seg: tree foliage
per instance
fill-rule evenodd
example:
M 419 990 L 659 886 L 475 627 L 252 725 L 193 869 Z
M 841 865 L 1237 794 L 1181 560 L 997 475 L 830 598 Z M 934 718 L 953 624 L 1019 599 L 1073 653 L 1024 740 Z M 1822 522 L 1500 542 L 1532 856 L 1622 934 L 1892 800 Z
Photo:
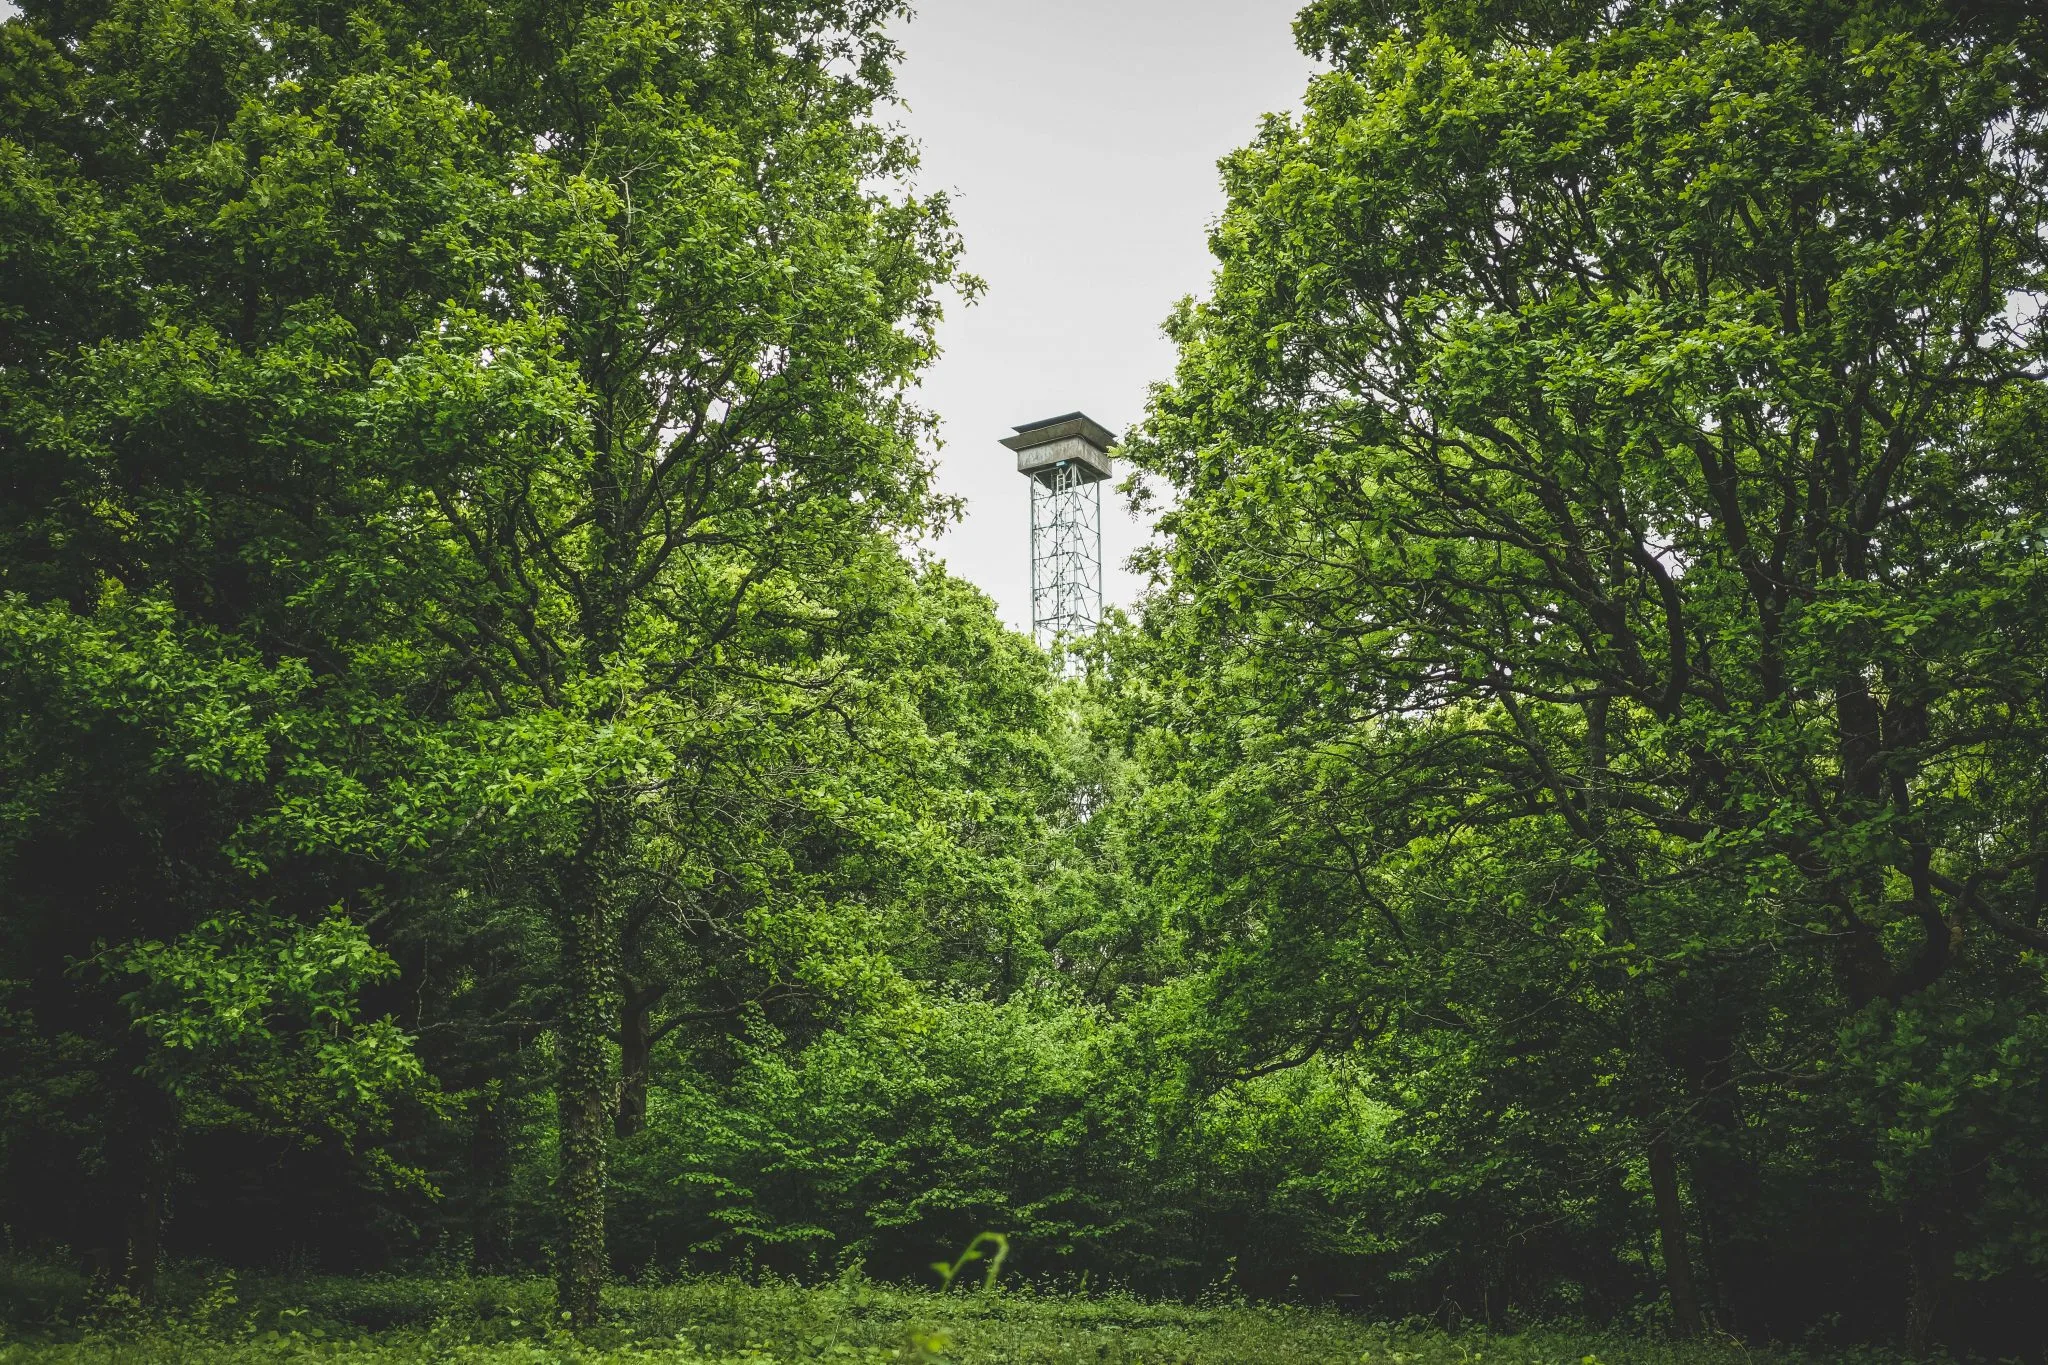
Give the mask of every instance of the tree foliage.
M 1295 31 L 1330 70 L 1225 163 L 1213 288 L 1169 320 L 1180 360 L 1122 451 L 1168 495 L 1136 620 L 1112 619 L 1067 674 L 912 543 L 947 520 L 916 389 L 945 304 L 979 289 L 892 113 L 895 6 L 866 0 L 32 0 L 0 28 L 0 1208 L 13 1246 L 72 1254 L 148 1295 L 159 1260 L 550 1271 L 570 1322 L 591 1324 L 608 1277 L 712 1268 L 918 1276 L 965 1245 L 1003 1246 L 1006 1277 L 1333 1300 L 1389 1314 L 1582 1319 L 2019 1353 L 2048 1273 L 2048 996 L 2048 589 L 2042 28 L 2000 5 L 1316 0 Z
M 1316 83 L 1300 124 L 1276 120 L 1228 163 L 1214 296 L 1177 314 L 1178 379 L 1158 394 L 1134 455 L 1175 490 L 1141 661 L 1166 678 L 1163 765 L 1190 803 L 1162 871 L 1210 939 L 1222 1055 L 1253 1067 L 1362 1043 L 1406 1094 L 1403 1108 L 1509 1241 L 1563 1182 L 1586 1219 L 1647 1184 L 1674 1321 L 1696 1331 L 1708 1297 L 1723 1321 L 1757 1332 L 1796 1322 L 1806 1275 L 1875 1232 L 1852 1208 L 1879 1197 L 1905 1246 L 1914 1337 L 1925 1342 L 1960 1256 L 1987 1269 L 1989 1190 L 2033 1183 L 2031 1026 L 2041 996 L 2042 782 L 2042 124 L 2025 46 L 1937 24 L 1678 6 L 1363 14 L 1322 6 L 1302 25 L 1341 65 Z M 1933 1058 L 1951 1050 L 2000 1076 L 1961 1084 Z M 1862 1174 L 1819 1187 L 1801 1177 L 1844 1160 Z M 1825 1220 L 1780 1219 L 1808 1199 L 1832 1203 Z M 1788 1242 L 1787 1224 L 1843 1243 Z

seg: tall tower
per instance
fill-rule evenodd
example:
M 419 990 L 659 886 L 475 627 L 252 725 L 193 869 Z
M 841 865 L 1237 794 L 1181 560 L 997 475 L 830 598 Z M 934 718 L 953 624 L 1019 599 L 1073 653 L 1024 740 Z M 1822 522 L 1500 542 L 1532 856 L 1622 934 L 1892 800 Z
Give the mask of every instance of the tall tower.
M 1032 617 L 1034 638 L 1046 646 L 1090 632 L 1102 615 L 1102 561 L 1099 483 L 1110 477 L 1112 463 L 1107 451 L 1115 438 L 1109 430 L 1078 412 L 1020 425 L 1001 443 L 1016 453 L 1018 470 L 1031 480 Z

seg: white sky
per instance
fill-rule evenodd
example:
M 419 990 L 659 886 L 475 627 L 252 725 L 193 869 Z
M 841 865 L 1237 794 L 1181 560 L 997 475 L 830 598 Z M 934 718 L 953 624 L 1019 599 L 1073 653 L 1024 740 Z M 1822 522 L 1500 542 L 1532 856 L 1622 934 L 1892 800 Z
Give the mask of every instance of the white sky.
M 1251 138 L 1261 113 L 1297 107 L 1312 67 L 1291 42 L 1294 0 L 920 0 L 916 17 L 901 30 L 903 124 L 925 147 L 921 186 L 954 191 L 970 268 L 991 286 L 978 306 L 952 309 L 942 332 L 945 354 L 925 381 L 921 400 L 943 418 L 940 485 L 966 501 L 966 515 L 933 548 L 954 570 L 993 595 L 1010 625 L 1029 628 L 1028 485 L 997 440 L 1018 423 L 1079 409 L 1120 433 L 1141 417 L 1148 384 L 1170 377 L 1174 353 L 1158 330 L 1176 298 L 1205 289 L 1210 268 L 1205 231 L 1223 205 L 1215 161 Z M 1104 484 L 1105 598 L 1128 605 L 1141 585 L 1122 565 L 1146 534 Z
M 1120 433 L 1140 417 L 1148 383 L 1169 377 L 1173 353 L 1157 329 L 1176 298 L 1203 290 L 1210 270 L 1204 233 L 1223 203 L 1214 162 L 1251 137 L 1260 113 L 1297 107 L 1312 66 L 1291 44 L 1292 0 L 921 0 L 917 16 L 903 28 L 902 122 L 925 147 L 922 187 L 953 191 L 972 269 L 991 286 L 980 305 L 952 309 L 941 334 L 946 353 L 925 381 L 921 400 L 943 419 L 940 485 L 966 501 L 966 517 L 933 546 L 954 570 L 992 594 L 1010 625 L 1029 627 L 1028 487 L 997 440 L 1018 423 L 1079 409 Z M 1128 605 L 1140 584 L 1121 566 L 1145 535 L 1107 484 L 1103 487 L 1106 600 Z

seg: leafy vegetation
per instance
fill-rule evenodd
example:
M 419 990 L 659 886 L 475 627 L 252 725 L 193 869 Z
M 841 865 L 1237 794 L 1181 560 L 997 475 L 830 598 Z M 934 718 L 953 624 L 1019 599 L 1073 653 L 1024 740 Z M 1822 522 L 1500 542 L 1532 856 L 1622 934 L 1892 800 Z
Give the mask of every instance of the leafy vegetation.
M 1886 1 L 1311 3 L 1296 34 L 1330 69 L 1226 163 L 1213 288 L 1170 320 L 1180 363 L 1122 449 L 1166 504 L 1145 601 L 1058 660 L 1003 627 L 985 596 L 902 548 L 947 519 L 915 390 L 944 306 L 976 293 L 944 198 L 915 188 L 915 150 L 891 125 L 894 4 L 863 0 L 30 0 L 0 31 L 0 1190 L 17 1359 L 395 1358 L 892 1358 L 1685 1362 L 1778 1342 L 2039 1356 L 2048 1294 L 2048 234 L 2044 29 L 2017 9 Z
M 1741 1361 L 1788 1365 L 1829 1360 L 1825 1354 L 1782 1351 L 1752 1352 L 1729 1340 L 1674 1344 L 1581 1329 L 1538 1328 L 1510 1335 L 1375 1325 L 1328 1310 L 1219 1301 L 1193 1305 L 1161 1304 L 1113 1294 L 1087 1297 L 957 1289 L 951 1294 L 876 1284 L 854 1272 L 817 1287 L 716 1278 L 656 1288 L 613 1287 L 605 1290 L 606 1326 L 575 1336 L 555 1328 L 552 1288 L 542 1281 L 491 1279 L 424 1281 L 376 1277 L 275 1283 L 200 1278 L 169 1286 L 189 1297 L 168 1318 L 78 1299 L 82 1323 L 34 1332 L 0 1349 L 0 1361 L 96 1364 L 172 1358 L 221 1365 L 268 1361 L 339 1360 L 368 1363 L 432 1358 L 500 1365 L 529 1362 L 851 1362 L 924 1361 L 934 1365 L 1085 1361 L 1132 1365 L 1465 1365 L 1477 1359 L 1524 1365 L 1703 1365 Z

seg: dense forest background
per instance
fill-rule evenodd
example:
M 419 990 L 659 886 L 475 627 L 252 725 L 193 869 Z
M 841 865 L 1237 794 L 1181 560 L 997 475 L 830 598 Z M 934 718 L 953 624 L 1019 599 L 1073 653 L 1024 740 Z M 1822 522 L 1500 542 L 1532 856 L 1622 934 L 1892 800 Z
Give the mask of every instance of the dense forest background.
M 0 1210 L 10 1254 L 65 1259 L 147 1294 L 167 1258 L 305 1270 L 545 1270 L 576 1322 L 594 1320 L 605 1280 L 715 1268 L 908 1276 L 985 1229 L 1010 1236 L 1009 1274 L 1182 1297 L 1217 1291 L 1496 1323 L 1547 1318 L 2008 1354 L 2040 1347 L 2048 1292 L 2048 377 L 2044 29 L 2018 7 L 1889 0 L 1316 0 L 1296 33 L 1330 70 L 1227 162 L 1213 289 L 1169 321 L 1182 359 L 1120 451 L 1165 499 L 1146 601 L 1058 660 L 1001 626 L 985 596 L 902 548 L 946 520 L 914 387 L 942 308 L 976 293 L 944 198 L 914 188 L 915 150 L 891 126 L 886 0 L 27 0 L 0 39 Z

